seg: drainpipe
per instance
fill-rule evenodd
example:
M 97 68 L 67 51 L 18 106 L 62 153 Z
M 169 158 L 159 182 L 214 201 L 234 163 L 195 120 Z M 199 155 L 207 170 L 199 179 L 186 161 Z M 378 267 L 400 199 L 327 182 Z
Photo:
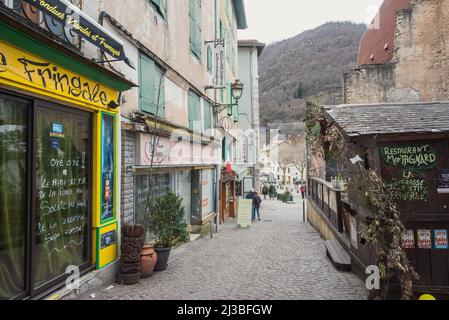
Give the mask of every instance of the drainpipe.
M 218 232 L 218 226 L 220 222 L 220 177 L 221 167 L 219 163 L 216 166 L 216 171 L 215 175 L 216 179 L 215 178 L 216 182 L 215 189 L 216 187 L 215 208 L 216 215 L 215 220 L 215 228 L 216 228 L 215 232 Z M 214 0 L 214 38 L 215 40 L 217 37 L 217 32 L 218 12 L 218 8 L 217 1 L 219 0 Z M 214 90 L 214 102 L 217 102 L 218 97 L 217 96 L 217 90 Z M 216 129 L 217 128 L 214 128 L 214 134 Z

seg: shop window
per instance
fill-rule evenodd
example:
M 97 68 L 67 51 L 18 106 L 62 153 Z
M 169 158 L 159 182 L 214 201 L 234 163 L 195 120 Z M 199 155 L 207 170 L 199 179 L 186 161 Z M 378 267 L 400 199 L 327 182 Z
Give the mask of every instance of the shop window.
M 53 283 L 64 279 L 67 267 L 71 265 L 78 266 L 81 271 L 91 266 L 89 251 L 91 244 L 89 225 L 91 220 L 90 204 L 91 186 L 91 159 L 92 115 L 87 112 L 70 110 L 60 106 L 4 94 L 0 94 L 0 173 L 0 299 L 34 296 L 48 289 Z M 35 129 L 30 131 L 30 120 Z M 29 181 L 35 182 L 32 186 Z
M 214 211 L 214 173 L 215 171 L 211 169 L 207 169 L 209 170 L 202 170 L 201 174 L 202 184 L 202 200 L 201 198 L 202 206 L 202 210 L 203 218 L 208 215 Z
M 148 198 L 151 192 L 154 197 L 160 196 L 172 191 L 171 180 L 170 173 L 159 173 L 161 174 L 146 175 L 136 176 L 135 179 L 135 221 L 141 224 L 145 216 L 145 214 Z
M 153 59 L 142 53 L 141 52 L 140 59 L 140 110 L 155 115 L 161 118 L 165 118 L 165 81 L 164 70 L 157 65 Z
M 28 147 L 27 142 L 27 103 L 11 100 L 0 97 L 0 140 L 0 300 L 9 299 L 14 297 L 25 291 L 25 248 L 27 197 L 27 151 Z

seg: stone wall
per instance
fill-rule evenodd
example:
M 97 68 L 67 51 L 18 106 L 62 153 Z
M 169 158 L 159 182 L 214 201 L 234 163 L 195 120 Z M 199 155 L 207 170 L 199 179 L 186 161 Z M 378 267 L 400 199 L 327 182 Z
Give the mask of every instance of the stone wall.
M 122 166 L 121 175 L 122 173 L 121 182 L 121 222 L 124 223 L 133 222 L 134 218 L 134 175 L 131 166 L 135 165 L 135 133 L 126 130 L 122 130 Z
M 380 65 L 364 65 L 344 75 L 344 102 L 350 104 L 364 103 L 438 101 L 449 100 L 449 43 L 446 38 L 449 33 L 449 0 L 413 0 L 410 9 L 399 11 L 397 15 L 394 42 L 394 55 L 391 63 Z

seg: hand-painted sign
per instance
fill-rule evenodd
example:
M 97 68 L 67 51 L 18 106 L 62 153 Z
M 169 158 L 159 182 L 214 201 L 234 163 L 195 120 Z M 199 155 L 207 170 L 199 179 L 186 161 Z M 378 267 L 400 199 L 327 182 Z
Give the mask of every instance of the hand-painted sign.
M 437 249 L 449 249 L 448 240 L 448 230 L 444 229 L 436 229 L 438 230 L 434 230 L 434 248 Z
M 214 48 L 213 69 L 213 86 L 216 88 L 224 88 L 226 85 L 225 81 L 226 81 L 225 69 L 226 67 L 226 60 L 225 47 L 224 43 L 217 43 Z
M 127 61 L 123 46 L 123 42 L 109 32 L 102 26 L 93 20 L 77 7 L 68 1 L 66 0 L 22 0 L 34 6 L 47 15 L 65 24 L 66 27 L 91 43 L 97 47 L 103 52 L 107 53 L 118 60 L 123 60 Z
M 387 184 L 387 187 L 393 200 L 398 201 L 424 201 L 428 199 L 429 191 L 429 185 L 425 180 L 411 176 L 407 177 L 392 178 Z
M 48 95 L 67 98 L 74 102 L 91 105 L 103 108 L 107 108 L 111 101 L 118 101 L 118 93 L 114 90 L 92 81 L 80 75 L 74 73 L 35 56 L 18 49 L 4 42 L 0 41 L 0 52 L 5 58 L 5 64 L 0 68 L 3 72 L 0 73 L 0 82 L 15 86 L 20 85 L 34 88 L 37 92 Z
M 418 240 L 418 248 L 421 249 L 432 249 L 432 243 L 431 234 L 431 230 L 417 230 Z
M 253 207 L 253 203 L 252 199 L 244 199 L 240 198 L 238 201 L 238 217 L 237 222 L 240 227 L 245 228 L 251 226 L 252 213 Z
M 415 247 L 415 242 L 414 231 L 412 230 L 406 230 L 402 237 L 402 248 L 407 249 L 414 249 Z
M 385 147 L 380 147 L 381 154 L 384 160 L 387 164 L 395 167 L 399 167 L 407 169 L 430 169 L 434 167 L 437 159 L 435 150 L 428 144 L 426 145 L 403 146 Z

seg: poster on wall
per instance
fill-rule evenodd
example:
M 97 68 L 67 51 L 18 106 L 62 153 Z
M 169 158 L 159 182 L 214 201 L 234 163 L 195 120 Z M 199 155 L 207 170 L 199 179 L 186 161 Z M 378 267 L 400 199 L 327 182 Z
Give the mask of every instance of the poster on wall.
M 101 220 L 103 221 L 114 218 L 114 155 L 115 157 L 114 150 L 114 122 L 115 120 L 113 116 L 103 115 L 102 132 L 103 145 L 102 148 L 102 209 Z
M 432 249 L 431 230 L 417 230 L 418 240 L 418 248 L 423 249 Z
M 448 194 L 449 192 L 449 169 L 442 169 L 438 174 L 438 183 L 437 190 L 439 194 Z
M 405 249 L 414 249 L 415 247 L 415 242 L 414 231 L 412 230 L 406 230 L 402 237 L 402 247 Z
M 448 230 L 444 229 L 436 229 L 438 230 L 434 230 L 434 240 L 435 246 L 434 244 L 435 249 L 449 249 L 448 240 Z

